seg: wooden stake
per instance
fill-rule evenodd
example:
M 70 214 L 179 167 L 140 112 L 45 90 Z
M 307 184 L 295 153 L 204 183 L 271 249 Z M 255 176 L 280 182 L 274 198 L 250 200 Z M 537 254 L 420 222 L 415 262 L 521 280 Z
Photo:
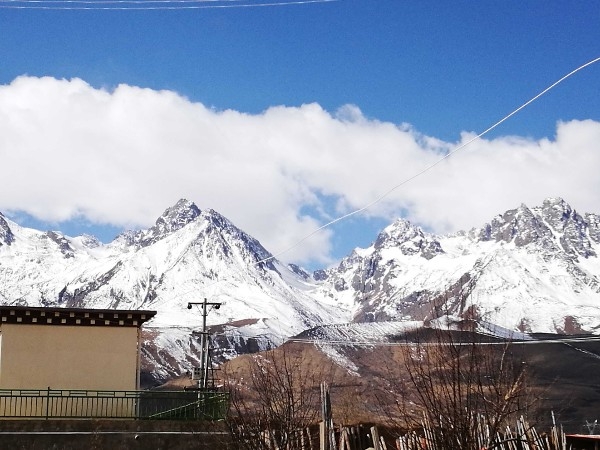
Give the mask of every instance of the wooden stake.
M 381 448 L 379 434 L 377 429 L 375 426 L 371 428 L 371 437 L 372 435 L 373 446 L 374 450 L 384 450 L 382 449 Z

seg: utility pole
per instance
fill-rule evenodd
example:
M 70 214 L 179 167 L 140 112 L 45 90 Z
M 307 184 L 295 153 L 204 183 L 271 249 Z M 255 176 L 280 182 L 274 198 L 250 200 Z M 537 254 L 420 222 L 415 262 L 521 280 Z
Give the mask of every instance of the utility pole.
M 193 379 L 198 379 L 198 388 L 205 391 L 208 387 L 208 374 L 210 365 L 209 350 L 209 340 L 206 323 L 209 310 L 208 308 L 211 307 L 215 309 L 219 309 L 222 303 L 218 302 L 208 302 L 206 298 L 201 302 L 189 302 L 187 306 L 188 309 L 192 309 L 192 305 L 198 305 L 202 307 L 202 320 L 201 343 L 201 359 L 198 377 L 193 375 Z

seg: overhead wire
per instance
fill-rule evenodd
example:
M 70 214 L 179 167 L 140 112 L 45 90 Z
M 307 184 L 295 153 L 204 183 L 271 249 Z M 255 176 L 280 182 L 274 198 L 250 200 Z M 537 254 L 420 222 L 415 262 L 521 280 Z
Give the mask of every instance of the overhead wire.
M 531 104 L 561 83 L 576 73 L 591 65 L 600 61 L 600 56 L 581 65 L 568 73 L 544 89 L 508 114 L 503 117 L 492 125 L 469 140 L 450 151 L 445 155 L 433 163 L 389 189 L 377 198 L 363 207 L 341 216 L 321 226 L 298 241 L 293 245 L 278 253 L 274 254 L 255 263 L 255 266 L 271 261 L 297 247 L 303 242 L 322 230 L 350 217 L 366 210 L 377 204 L 396 190 L 432 169 L 451 156 L 462 150 L 475 141 L 479 139 Z M 400 343 L 377 344 L 371 343 L 360 343 L 345 341 L 329 341 L 338 345 L 404 345 Z M 301 339 L 292 339 L 287 342 L 308 343 L 319 343 L 324 341 L 320 341 Z M 536 340 L 532 341 L 518 341 L 525 343 L 549 343 L 554 342 L 549 340 Z M 203 287 L 207 288 L 218 284 L 221 280 L 215 282 Z M 589 338 L 590 341 L 600 340 L 600 336 L 599 339 Z M 564 340 L 556 340 L 562 343 L 567 342 Z
M 285 250 L 255 263 L 257 265 L 271 261 L 297 247 L 315 234 L 332 225 L 364 211 L 379 203 L 393 192 L 418 177 L 431 170 L 442 162 L 482 137 L 547 93 L 555 87 L 576 73 L 593 64 L 600 61 L 600 56 L 578 67 L 565 75 L 489 127 L 466 142 L 453 149 L 433 163 L 389 189 L 374 200 L 361 208 L 357 209 L 328 222 L 307 235 Z M 430 346 L 460 346 L 475 345 L 488 346 L 514 344 L 531 345 L 566 344 L 573 343 L 600 342 L 600 336 L 587 336 L 581 337 L 576 336 L 568 338 L 536 339 L 527 340 L 521 339 L 506 339 L 488 342 L 475 342 L 471 341 L 447 343 L 431 342 L 407 342 L 360 341 L 325 339 L 290 338 L 284 342 L 315 345 L 325 345 L 343 347 L 395 347 L 420 345 L 425 347 Z M 205 286 L 205 288 L 218 284 L 220 280 Z M 581 349 L 573 348 L 580 351 Z
M 503 339 L 489 342 L 475 341 L 450 342 L 446 343 L 442 342 L 415 342 L 407 341 L 397 342 L 375 341 L 359 341 L 327 339 L 312 339 L 290 338 L 286 342 L 303 344 L 326 345 L 345 347 L 351 346 L 362 347 L 373 347 L 382 346 L 380 347 L 412 346 L 416 345 L 423 346 L 456 346 L 479 345 L 483 346 L 506 345 L 507 343 L 514 344 L 534 345 L 541 344 L 562 344 L 584 342 L 600 342 L 600 336 L 586 336 L 584 337 L 558 338 L 546 339 Z
M 600 61 L 600 57 L 597 57 L 579 66 L 562 77 L 547 87 L 486 129 L 464 143 L 449 152 L 428 166 L 397 184 L 386 191 L 374 200 L 364 206 L 334 219 L 317 228 L 297 241 L 292 245 L 285 249 L 260 260 L 253 264 L 255 267 L 276 259 L 280 256 L 296 248 L 313 236 L 323 230 L 339 222 L 365 211 L 379 203 L 389 195 L 403 186 L 431 170 L 447 159 L 454 155 L 485 135 L 534 102 L 564 81 L 580 71 Z M 220 283 L 220 279 L 203 287 L 205 290 Z
M 285 6 L 334 2 L 342 0 L 317 0 L 263 1 L 254 3 L 242 0 L 0 0 L 0 9 L 82 10 L 174 10 L 242 8 Z M 444 161 L 478 140 L 540 98 L 558 85 L 578 72 L 600 61 L 600 56 L 587 62 L 568 73 L 477 135 L 450 151 L 428 166 L 398 183 L 364 206 L 336 218 L 317 228 L 284 250 L 254 263 L 258 265 L 270 261 L 294 249 L 319 232 L 339 222 L 361 213 L 371 208 L 405 185 L 436 167 Z M 344 346 L 411 346 L 417 343 L 406 342 L 359 341 L 291 338 L 285 342 L 304 344 Z M 600 341 L 600 336 L 588 336 L 557 339 L 513 340 L 521 344 L 528 345 L 585 342 L 593 342 Z M 456 342 L 447 345 L 505 345 L 506 341 L 494 342 Z M 440 345 L 440 343 L 418 343 L 418 345 Z M 220 283 L 217 281 L 205 287 Z
M 498 339 L 490 342 L 472 340 L 445 342 L 430 342 L 403 340 L 390 341 L 380 340 L 371 340 L 367 339 L 363 340 L 339 339 L 317 338 L 296 338 L 292 337 L 285 340 L 284 343 L 322 346 L 345 347 L 405 347 L 420 346 L 424 347 L 451 346 L 469 346 L 471 345 L 482 346 L 515 345 L 540 345 L 561 344 L 571 346 L 574 350 L 581 351 L 583 350 L 572 346 L 569 344 L 600 342 L 600 335 L 588 335 L 557 337 L 542 337 L 526 339 L 522 338 L 506 337 L 504 338 L 489 334 L 481 334 L 482 338 L 489 337 Z M 149 322 L 143 326 L 146 329 L 178 329 L 187 330 L 197 328 L 191 325 L 186 326 L 182 325 L 153 325 Z M 272 343 L 274 337 L 262 334 L 251 337 L 258 342 Z M 215 333 L 218 335 L 227 335 L 227 331 Z M 592 353 L 593 356 L 600 357 L 600 355 L 596 355 Z M 401 334 L 397 335 L 401 338 Z
M 0 3 L 16 4 L 23 3 L 46 4 L 71 4 L 75 3 L 88 4 L 137 4 L 160 3 L 234 3 L 247 2 L 247 0 L 0 0 Z
M 255 265 L 275 259 L 284 254 L 294 249 L 314 235 L 327 228 L 337 223 L 367 210 L 379 203 L 393 192 L 429 171 L 444 161 L 482 137 L 525 108 L 551 90 L 559 84 L 578 72 L 591 65 L 600 61 L 600 56 L 578 67 L 562 77 L 514 110 L 474 137 L 450 151 L 433 163 L 397 184 L 366 205 L 336 218 L 317 228 L 286 249 L 257 262 Z
M 255 262 L 255 266 L 273 260 L 297 247 L 311 237 L 323 230 L 337 223 L 367 210 L 380 202 L 398 189 L 436 167 L 441 163 L 465 148 L 491 131 L 547 93 L 558 85 L 578 72 L 600 61 L 600 56 L 577 67 L 547 87 L 489 127 L 472 138 L 449 152 L 428 166 L 390 188 L 374 200 L 362 207 L 340 216 L 317 228 L 284 250 Z M 274 6 L 282 6 L 286 5 L 331 2 L 341 0 L 293 0 L 291 1 L 280 1 L 273 3 L 241 3 L 221 5 L 199 5 L 192 8 L 229 7 Z M 87 1 L 91 3 L 99 3 L 89 0 L 0 0 L 0 8 L 6 8 L 8 3 L 46 3 L 50 2 L 63 3 L 83 3 Z M 143 2 L 164 3 L 197 3 L 218 2 L 222 0 L 143 0 Z M 141 0 L 98 0 L 108 3 L 134 3 Z M 220 283 L 220 279 L 204 287 L 204 289 Z M 241 0 L 225 0 L 231 2 L 236 2 Z M 180 294 L 177 299 L 185 294 Z
M 186 10 L 238 8 L 273 7 L 338 2 L 343 0 L 278 0 L 274 1 L 262 0 L 258 2 L 254 2 L 247 0 L 0 0 L 0 9 L 29 9 L 52 10 L 113 10 L 117 11 L 168 10 Z

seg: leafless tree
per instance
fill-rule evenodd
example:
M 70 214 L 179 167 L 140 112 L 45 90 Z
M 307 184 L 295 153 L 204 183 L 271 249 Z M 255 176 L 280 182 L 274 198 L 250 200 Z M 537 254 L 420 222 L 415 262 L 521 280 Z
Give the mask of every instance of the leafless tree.
M 308 362 L 301 352 L 291 352 L 285 347 L 249 356 L 246 365 L 235 373 L 226 373 L 226 383 L 231 394 L 230 410 L 227 421 L 231 432 L 239 447 L 246 450 L 261 450 L 265 449 L 293 450 L 302 448 L 302 443 L 309 437 L 304 434 L 307 427 L 318 422 L 321 407 L 319 384 L 328 377 L 328 369 L 324 367 L 316 368 Z
M 485 340 L 473 332 L 454 332 L 450 330 L 426 329 L 412 335 L 405 346 L 404 363 L 410 384 L 414 391 L 415 401 L 421 408 L 429 433 L 428 439 L 435 448 L 454 449 L 466 449 L 493 448 L 508 423 L 514 422 L 515 416 L 525 414 L 530 405 L 526 379 L 526 367 L 515 345 L 508 341 L 504 342 Z

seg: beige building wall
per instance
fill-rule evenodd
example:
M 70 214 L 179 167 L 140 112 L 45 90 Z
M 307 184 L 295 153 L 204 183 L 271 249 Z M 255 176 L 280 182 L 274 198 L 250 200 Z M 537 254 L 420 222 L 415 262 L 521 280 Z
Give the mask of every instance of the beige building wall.
M 17 324 L 4 323 L 0 327 L 0 389 L 48 389 L 113 390 L 134 390 L 138 388 L 138 327 L 88 326 L 64 326 Z

